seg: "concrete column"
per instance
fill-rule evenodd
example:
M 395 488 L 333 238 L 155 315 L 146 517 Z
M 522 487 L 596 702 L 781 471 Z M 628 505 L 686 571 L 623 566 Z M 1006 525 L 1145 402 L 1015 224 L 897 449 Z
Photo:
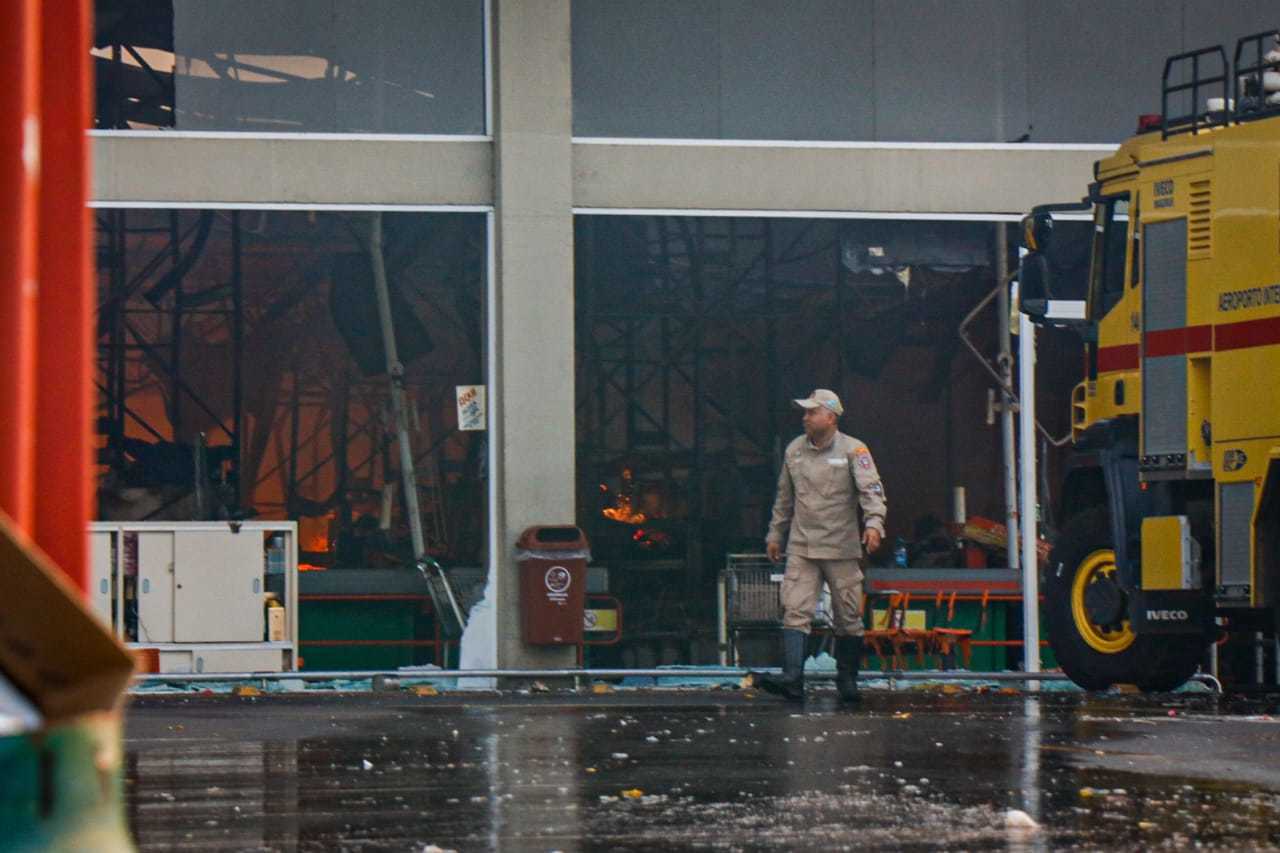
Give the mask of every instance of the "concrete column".
M 513 556 L 513 544 L 524 527 L 540 523 L 573 523 L 575 519 L 574 304 L 572 192 L 572 109 L 569 0 L 493 0 L 494 59 L 495 293 L 494 389 L 493 474 L 497 488 L 495 605 L 496 665 L 503 668 L 566 667 L 577 661 L 574 647 L 526 647 L 520 637 L 518 576 Z

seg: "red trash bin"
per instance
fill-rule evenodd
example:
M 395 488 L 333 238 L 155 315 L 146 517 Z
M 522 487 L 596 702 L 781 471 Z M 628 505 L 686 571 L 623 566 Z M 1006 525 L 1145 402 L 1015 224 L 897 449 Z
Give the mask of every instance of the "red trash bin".
M 577 526 L 554 525 L 532 527 L 525 530 L 516 543 L 516 553 L 521 579 L 521 605 L 524 642 L 533 645 L 576 645 L 582 642 L 585 604 L 586 566 L 590 558 L 587 539 Z

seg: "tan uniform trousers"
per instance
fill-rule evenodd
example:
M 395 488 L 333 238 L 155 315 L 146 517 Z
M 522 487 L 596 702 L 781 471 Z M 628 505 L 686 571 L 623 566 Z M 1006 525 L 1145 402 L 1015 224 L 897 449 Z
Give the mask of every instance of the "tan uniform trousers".
M 781 600 L 784 611 L 783 627 L 809 633 L 824 579 L 831 593 L 832 627 L 836 636 L 861 636 L 864 631 L 862 617 L 864 577 L 860 559 L 811 559 L 792 554 L 788 555 L 781 591 Z

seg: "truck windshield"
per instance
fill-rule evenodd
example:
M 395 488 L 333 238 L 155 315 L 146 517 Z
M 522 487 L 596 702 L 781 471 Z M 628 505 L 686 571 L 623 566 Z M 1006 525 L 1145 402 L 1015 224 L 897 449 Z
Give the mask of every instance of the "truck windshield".
M 1120 300 L 1124 293 L 1125 265 L 1129 219 L 1129 195 L 1125 194 L 1107 198 L 1095 207 L 1095 228 L 1090 278 L 1089 307 L 1090 319 L 1097 320 L 1106 315 Z

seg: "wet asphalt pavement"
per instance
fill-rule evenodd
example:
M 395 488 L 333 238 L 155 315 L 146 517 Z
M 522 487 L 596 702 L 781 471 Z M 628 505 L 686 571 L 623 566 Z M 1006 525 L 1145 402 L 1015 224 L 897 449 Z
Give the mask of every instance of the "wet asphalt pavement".
M 1193 694 L 1152 698 L 1125 695 L 944 693 L 933 691 L 868 692 L 861 710 L 839 710 L 831 691 L 816 692 L 803 709 L 740 690 L 620 691 L 610 694 L 323 694 L 143 697 L 134 700 L 128 715 L 126 781 L 129 821 L 140 849 L 243 850 L 819 850 L 1280 849 L 1280 711 L 1275 700 L 1244 703 Z

